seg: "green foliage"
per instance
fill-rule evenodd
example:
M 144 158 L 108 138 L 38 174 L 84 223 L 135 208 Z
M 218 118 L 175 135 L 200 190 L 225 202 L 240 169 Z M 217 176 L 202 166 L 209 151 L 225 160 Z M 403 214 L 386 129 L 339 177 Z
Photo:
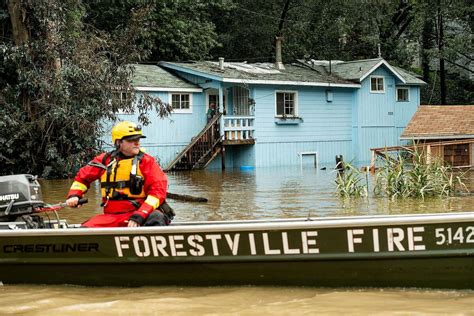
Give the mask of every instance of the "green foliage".
M 460 175 L 454 175 L 453 170 L 448 166 L 444 166 L 439 159 L 434 159 L 430 163 L 426 163 L 424 153 L 418 150 L 409 152 L 408 158 L 401 154 L 397 154 L 396 160 L 386 155 L 383 167 L 377 172 L 374 192 L 376 196 L 386 196 L 392 199 L 412 197 L 410 198 L 441 197 L 446 197 L 455 194 L 459 188 L 467 190 Z
M 472 104 L 474 100 L 471 77 L 473 72 L 469 66 L 472 62 L 473 40 L 473 33 L 472 29 L 474 25 L 472 1 L 463 0 L 459 1 L 433 0 L 415 0 L 413 4 L 413 22 L 411 27 L 412 41 L 418 45 L 423 69 L 423 78 L 428 84 L 422 91 L 421 104 L 442 104 L 441 95 L 440 60 L 444 60 L 445 66 L 446 104 Z M 440 32 L 440 25 L 442 25 L 443 33 Z
M 368 188 L 367 183 L 365 184 L 362 183 L 362 177 L 360 172 L 355 167 L 348 163 L 344 163 L 344 172 L 338 172 L 335 182 L 336 182 L 336 190 L 339 195 L 344 198 L 350 198 L 348 197 L 358 198 L 363 197 L 368 195 Z
M 291 0 L 283 27 L 283 61 L 288 63 L 300 58 L 351 60 L 377 57 L 377 44 L 381 44 L 383 57 L 402 66 L 407 65 L 411 59 L 406 43 L 401 37 L 405 33 L 404 24 L 410 22 L 409 16 L 402 16 L 398 13 L 403 11 L 398 2 L 390 1 L 353 1 L 335 0 L 330 2 L 321 0 Z M 228 15 L 221 15 L 214 19 L 222 46 L 213 51 L 214 55 L 219 55 L 234 59 L 269 61 L 274 60 L 274 39 L 277 34 L 281 16 L 286 0 L 277 1 L 273 0 L 262 1 L 236 0 Z
M 225 13 L 231 1 L 223 0 L 200 1 L 192 0 L 165 0 L 147 2 L 148 14 L 140 27 L 135 34 L 140 36 L 139 44 L 142 48 L 150 51 L 149 60 L 168 60 L 172 61 L 185 60 L 198 60 L 210 57 L 209 51 L 218 45 L 217 36 L 214 24 L 211 19 L 213 14 Z M 121 37 L 123 26 L 129 23 L 130 17 L 129 12 L 145 2 L 141 0 L 129 0 L 127 1 L 117 1 L 112 4 L 108 1 L 91 1 L 87 3 L 88 15 L 86 21 L 97 28 L 111 34 L 116 37 Z
M 88 26 L 82 22 L 85 10 L 80 1 L 71 0 L 63 1 L 36 1 L 18 1 L 17 10 L 22 10 L 26 18 L 22 21 L 10 21 L 27 31 L 28 37 L 22 45 L 14 45 L 15 34 L 10 32 L 11 39 L 3 37 L 0 43 L 0 71 L 2 75 L 0 83 L 0 133 L 2 174 L 17 173 L 29 173 L 61 177 L 73 171 L 92 157 L 101 146 L 99 138 L 103 131 L 99 121 L 106 119 L 114 120 L 118 111 L 131 111 L 135 93 L 130 83 L 133 70 L 129 63 L 146 56 L 146 51 L 134 43 L 140 39 L 137 35 L 142 21 L 147 14 L 147 8 L 138 8 L 130 14 L 129 23 L 120 30 L 123 37 L 117 38 Z M 146 124 L 146 112 L 158 108 L 163 116 L 168 108 L 159 100 L 144 96 L 137 100 L 142 119 Z M 127 100 L 118 100 L 113 96 L 119 91 L 128 91 L 131 97 Z M 3 20 L 5 26 L 10 19 L 11 13 L 7 21 Z

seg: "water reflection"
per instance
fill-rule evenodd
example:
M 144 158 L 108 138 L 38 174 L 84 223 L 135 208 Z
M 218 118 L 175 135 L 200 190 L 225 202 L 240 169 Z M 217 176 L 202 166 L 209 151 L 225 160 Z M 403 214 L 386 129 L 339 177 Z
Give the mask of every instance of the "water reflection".
M 319 170 L 312 168 L 259 168 L 250 171 L 228 170 L 223 172 L 219 170 L 204 170 L 188 172 L 169 173 L 169 192 L 206 197 L 209 203 L 193 203 L 170 200 L 170 204 L 175 208 L 177 214 L 176 221 L 230 220 L 245 219 L 284 218 L 326 216 L 392 214 L 423 213 L 452 212 L 473 211 L 474 198 L 472 194 L 460 197 L 417 199 L 401 199 L 393 200 L 373 197 L 349 200 L 342 200 L 336 195 L 334 181 L 337 174 L 331 170 Z M 61 216 L 72 222 L 82 222 L 92 216 L 101 212 L 99 187 L 96 182 L 91 187 L 87 195 L 90 202 L 79 209 L 62 209 Z M 56 203 L 64 200 L 72 180 L 41 180 L 44 200 L 48 203 Z M 469 172 L 465 181 L 473 191 L 474 172 Z M 373 188 L 374 176 L 368 176 L 369 188 Z

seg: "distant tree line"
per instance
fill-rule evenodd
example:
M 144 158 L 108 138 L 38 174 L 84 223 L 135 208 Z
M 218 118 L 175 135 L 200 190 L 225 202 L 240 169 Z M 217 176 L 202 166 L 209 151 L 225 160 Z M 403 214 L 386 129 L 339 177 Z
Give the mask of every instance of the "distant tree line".
M 103 128 L 97 123 L 104 119 L 115 119 L 117 111 L 131 111 L 135 91 L 130 83 L 133 69 L 129 64 L 160 61 L 215 60 L 220 56 L 230 61 L 274 62 L 275 36 L 283 36 L 283 61 L 289 63 L 301 58 L 348 60 L 378 57 L 378 46 L 383 57 L 390 62 L 418 73 L 429 84 L 422 89 L 422 104 L 473 104 L 472 72 L 473 8 L 471 0 L 331 0 L 159 0 L 154 1 L 136 0 L 0 0 L 0 174 L 25 172 L 62 177 L 89 159 L 101 146 L 98 140 Z M 141 121 L 146 124 L 150 115 L 166 116 L 170 108 L 159 100 L 143 95 L 138 103 Z

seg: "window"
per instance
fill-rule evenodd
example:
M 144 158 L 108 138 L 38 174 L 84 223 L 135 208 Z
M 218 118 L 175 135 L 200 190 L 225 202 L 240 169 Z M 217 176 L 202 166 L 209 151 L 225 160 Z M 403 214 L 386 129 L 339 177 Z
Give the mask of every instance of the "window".
M 112 101 L 115 103 L 121 103 L 119 104 L 127 103 L 129 100 L 131 96 L 132 95 L 128 92 L 122 91 L 117 91 L 112 93 Z
M 409 89 L 407 88 L 397 88 L 396 91 L 396 101 L 399 102 L 408 102 L 409 100 Z
M 191 94 L 187 93 L 172 93 L 170 98 L 172 107 L 174 112 L 179 113 L 192 113 Z
M 371 82 L 370 92 L 373 93 L 384 93 L 384 77 L 380 76 L 371 76 Z
M 286 92 L 276 92 L 276 116 L 281 117 L 287 117 L 285 116 L 296 117 L 297 115 L 297 94 L 298 93 L 294 92 L 284 91 Z
M 234 112 L 234 115 L 241 115 L 246 116 L 253 115 L 253 111 L 251 111 L 251 108 L 249 102 L 249 91 L 246 87 L 236 86 L 233 89 Z
M 109 104 L 111 107 L 113 112 L 119 114 L 129 115 L 133 114 L 134 110 L 133 104 L 130 108 L 129 104 L 132 99 L 132 95 L 131 92 L 123 91 L 117 91 L 119 90 L 112 92 L 112 98 L 113 99 L 109 100 Z

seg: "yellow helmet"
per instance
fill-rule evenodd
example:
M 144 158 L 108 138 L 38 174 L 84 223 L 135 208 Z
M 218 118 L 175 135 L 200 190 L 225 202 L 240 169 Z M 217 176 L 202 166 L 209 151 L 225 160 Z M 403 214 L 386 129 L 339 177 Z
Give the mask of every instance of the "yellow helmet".
M 141 126 L 129 121 L 124 121 L 117 123 L 112 129 L 112 141 L 115 145 L 116 140 L 121 140 L 128 137 L 134 136 L 138 136 L 138 138 L 145 138 L 147 137 L 142 134 L 142 130 Z

